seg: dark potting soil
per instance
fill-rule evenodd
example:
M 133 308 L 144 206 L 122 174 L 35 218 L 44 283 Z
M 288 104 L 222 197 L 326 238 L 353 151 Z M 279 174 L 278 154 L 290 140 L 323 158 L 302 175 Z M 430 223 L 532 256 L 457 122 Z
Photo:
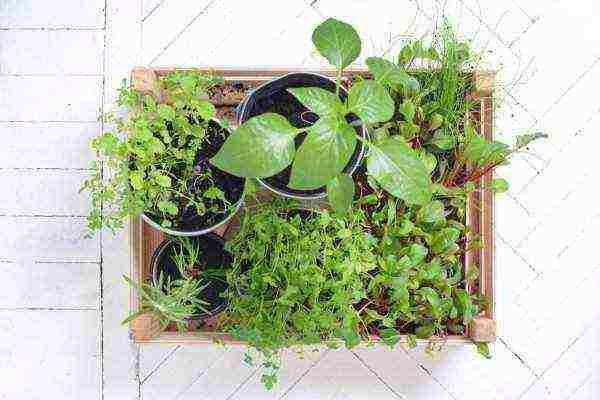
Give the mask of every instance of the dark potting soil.
M 203 271 L 207 269 L 226 269 L 230 267 L 232 260 L 231 254 L 224 249 L 224 242 L 217 234 L 209 233 L 204 235 L 187 238 L 196 246 L 200 249 L 197 276 L 201 280 Z M 208 283 L 207 287 L 200 293 L 199 299 L 209 304 L 202 306 L 209 312 L 208 314 L 200 310 L 194 316 L 195 319 L 205 319 L 225 309 L 227 301 L 223 295 L 228 287 L 224 274 L 222 277 L 211 277 L 206 279 L 203 284 Z M 182 277 L 173 259 L 176 254 L 181 251 L 182 246 L 177 240 L 170 240 L 159 254 L 157 259 L 153 259 L 153 266 L 156 265 L 156 279 L 162 271 L 165 280 L 168 276 L 172 280 L 179 279 Z
M 288 88 L 303 87 L 320 87 L 335 93 L 335 84 L 331 80 L 314 74 L 298 73 L 289 75 L 258 88 L 248 99 L 242 119 L 244 121 L 267 112 L 271 112 L 283 115 L 295 128 L 308 128 L 319 118 L 304 106 L 292 95 L 287 90 Z M 264 179 L 267 184 L 281 191 L 298 196 L 313 196 L 325 193 L 326 187 L 309 190 L 298 190 L 288 187 L 291 174 L 291 165 L 278 174 Z M 349 172 L 362 150 L 362 142 L 359 141 L 349 162 L 343 171 Z M 300 133 L 295 139 L 296 150 L 306 138 L 306 133 Z M 353 122 L 359 118 L 355 116 L 347 116 L 347 122 Z M 342 90 L 340 97 L 344 102 L 347 96 Z M 356 126 L 357 135 L 361 135 L 361 128 Z
M 241 198 L 243 194 L 245 179 L 234 176 L 221 170 L 209 163 L 210 158 L 216 155 L 230 133 L 214 121 L 210 121 L 207 132 L 208 136 L 201 149 L 196 156 L 196 166 L 197 172 L 190 179 L 194 181 L 189 182 L 189 194 L 199 198 L 207 205 L 207 209 L 214 205 L 225 212 L 216 213 L 208 210 L 201 216 L 194 207 L 184 207 L 178 216 L 172 220 L 172 229 L 184 231 L 198 231 L 214 225 L 226 219 L 231 214 L 231 209 Z M 216 186 L 224 193 L 225 197 L 230 204 L 230 208 L 226 210 L 225 203 L 220 199 L 211 199 L 203 198 L 203 192 L 211 187 L 211 181 L 204 179 L 197 179 L 200 172 L 204 172 L 208 170 Z M 151 215 L 152 219 L 160 223 L 160 217 Z

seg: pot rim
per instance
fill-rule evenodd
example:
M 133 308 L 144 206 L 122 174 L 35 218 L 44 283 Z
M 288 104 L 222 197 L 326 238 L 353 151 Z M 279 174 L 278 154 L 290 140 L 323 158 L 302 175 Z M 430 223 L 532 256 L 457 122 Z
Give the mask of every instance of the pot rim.
M 151 277 L 153 286 L 157 286 L 158 282 L 158 262 L 166 249 L 171 245 L 177 243 L 176 239 L 165 239 L 155 250 L 151 258 Z M 213 317 L 221 313 L 227 308 L 228 304 L 227 298 L 224 298 L 224 301 L 218 306 L 213 309 L 208 313 L 201 310 L 197 313 L 190 316 L 192 320 L 199 321 L 204 321 Z M 203 235 L 224 245 L 225 241 L 221 236 L 212 232 Z
M 311 72 L 290 72 L 272 79 L 254 88 L 245 98 L 236 111 L 238 126 L 243 124 L 242 117 L 246 109 L 249 98 L 258 90 L 272 83 L 290 76 L 302 74 L 315 76 L 329 80 L 335 84 L 335 80 L 328 76 L 322 74 Z M 261 185 L 267 189 L 281 196 L 298 200 L 310 200 L 321 199 L 327 197 L 327 191 L 310 195 L 299 195 L 287 192 L 273 186 L 268 183 L 262 178 L 256 178 Z M 360 147 L 360 151 L 354 164 L 348 172 L 348 175 L 352 176 L 356 171 L 360 165 L 365 155 L 365 147 L 361 142 Z M 365 125 L 361 123 L 361 137 L 363 141 L 367 139 L 368 131 Z M 344 87 L 340 85 L 340 90 L 344 92 L 347 96 L 348 92 Z

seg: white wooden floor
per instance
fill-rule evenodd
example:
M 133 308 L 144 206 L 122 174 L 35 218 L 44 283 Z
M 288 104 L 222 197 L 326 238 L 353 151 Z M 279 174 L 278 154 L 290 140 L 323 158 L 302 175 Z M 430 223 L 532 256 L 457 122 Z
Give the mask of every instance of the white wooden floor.
M 382 1 L 334 0 L 239 1 L 225 0 L 0 0 L 0 230 L 0 399 L 260 399 L 454 399 L 591 400 L 600 398 L 600 262 L 597 254 L 600 223 L 598 151 L 600 124 L 600 3 L 596 0 L 406 0 Z M 498 91 L 497 133 L 505 139 L 531 127 L 546 131 L 552 137 L 499 173 L 512 180 L 512 190 L 497 201 L 497 297 L 500 336 L 491 361 L 482 360 L 469 348 L 449 348 L 437 359 L 427 359 L 421 349 L 414 351 L 374 349 L 323 351 L 301 359 L 289 353 L 276 391 L 266 394 L 261 387 L 259 370 L 244 366 L 240 350 L 214 347 L 136 346 L 130 342 L 127 329 L 119 325 L 127 309 L 128 293 L 120 278 L 129 268 L 128 235 L 82 239 L 88 202 L 76 193 L 90 160 L 87 140 L 103 128 L 95 121 L 99 112 L 113 101 L 116 89 L 133 65 L 172 66 L 318 66 L 322 61 L 312 53 L 311 29 L 328 15 L 354 23 L 365 41 L 363 56 L 394 52 L 405 37 L 425 34 L 438 22 L 443 11 L 488 57 L 490 66 L 501 70 L 502 84 Z

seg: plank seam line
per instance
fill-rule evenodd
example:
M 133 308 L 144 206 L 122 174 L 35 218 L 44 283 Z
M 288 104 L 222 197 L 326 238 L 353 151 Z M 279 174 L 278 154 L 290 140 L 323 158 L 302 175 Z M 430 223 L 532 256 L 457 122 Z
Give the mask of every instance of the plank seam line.
M 190 27 L 192 25 L 200 18 L 200 16 L 204 15 L 205 13 L 217 0 L 211 0 L 206 6 L 195 15 L 190 22 L 186 24 L 180 32 L 176 34 L 174 38 L 162 49 L 159 52 L 150 62 L 149 65 L 153 65 L 156 60 L 165 53 L 167 49 L 177 41 Z
M 407 399 L 405 396 L 399 393 L 392 387 L 369 365 L 353 350 L 349 350 L 352 355 L 368 370 L 369 370 L 372 375 L 375 376 L 378 381 L 386 387 L 389 392 L 393 394 L 396 398 L 401 399 Z
M 525 361 L 524 357 L 519 354 L 514 350 L 508 344 L 502 337 L 498 337 L 498 339 L 505 347 L 522 365 L 528 369 L 530 373 L 535 377 L 533 378 L 539 379 L 539 376 L 531 366 Z
M 570 342 L 562 352 L 539 374 L 539 378 L 535 379 L 521 394 L 516 400 L 521 400 L 526 393 L 534 386 L 534 384 L 541 380 L 545 374 L 565 356 L 571 349 L 587 332 L 596 322 L 600 320 L 600 313 L 592 322 L 585 326 L 581 332 L 573 339 Z
M 325 349 L 322 355 L 309 365 L 302 374 L 295 379 L 292 383 L 281 395 L 277 400 L 283 400 L 299 383 L 310 371 L 320 363 L 331 350 L 329 349 Z
M 250 373 L 242 382 L 241 381 L 231 394 L 227 396 L 225 400 L 231 400 L 242 388 L 246 386 L 246 385 L 250 380 L 250 379 L 256 375 L 258 371 L 262 369 L 261 367 L 257 367 L 252 371 L 251 375 Z
M 402 346 L 400 346 L 400 347 L 410 359 L 426 373 L 435 382 L 454 400 L 458 400 L 456 396 L 436 377 L 435 376 L 432 372 L 419 362 L 411 355 L 409 351 Z
M 537 175 L 532 176 L 519 192 L 519 195 L 525 194 L 526 190 L 531 186 L 538 176 L 540 176 L 550 165 L 560 153 L 568 148 L 573 142 L 576 137 L 581 136 L 582 132 L 586 130 L 591 121 L 600 114 L 600 108 L 598 108 L 590 114 L 590 115 L 579 129 L 573 134 L 567 138 L 568 143 L 563 143 L 550 157 L 545 163 L 539 171 Z
M 221 348 L 221 353 L 212 360 L 208 366 L 199 373 L 195 375 L 192 379 L 189 384 L 188 384 L 177 394 L 173 400 L 177 400 L 189 390 L 212 368 L 220 361 L 224 358 L 228 351 L 229 350 L 222 350 Z
M 160 7 L 164 4 L 166 0 L 161 0 L 160 2 L 149 11 L 147 15 L 142 17 L 141 22 L 143 22 L 147 19 Z M 142 11 L 143 13 L 143 10 Z
M 144 384 L 154 373 L 172 357 L 181 347 L 181 345 L 177 345 L 166 354 L 148 373 L 141 381 L 141 384 Z
M 572 391 L 565 399 L 566 400 L 570 400 L 579 390 L 580 389 L 591 379 L 594 374 L 594 371 L 592 371 L 583 379 L 581 383 L 576 386 Z

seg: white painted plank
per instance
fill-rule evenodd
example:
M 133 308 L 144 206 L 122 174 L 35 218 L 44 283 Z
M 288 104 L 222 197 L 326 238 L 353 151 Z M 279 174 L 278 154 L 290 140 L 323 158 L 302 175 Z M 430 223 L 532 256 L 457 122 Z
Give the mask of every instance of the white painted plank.
M 550 400 L 560 400 L 565 399 L 575 392 L 596 374 L 600 371 L 600 319 L 596 319 L 586 331 L 567 351 L 542 377 L 541 382 L 547 389 L 550 394 Z
M 200 15 L 162 55 L 152 62 L 153 66 L 171 66 L 176 65 L 195 66 L 202 65 L 214 67 L 222 66 L 233 67 L 270 67 L 299 65 L 305 54 L 305 49 L 313 49 L 310 37 L 313 28 L 318 22 L 316 13 L 302 0 L 289 1 L 284 5 L 276 0 L 257 2 L 242 2 L 231 0 L 221 0 L 210 5 L 205 12 Z M 299 36 L 295 34 L 301 29 L 305 35 Z M 152 55 L 147 53 L 145 47 L 144 58 Z M 212 40 L 197 40 L 210 37 Z
M 363 399 L 367 398 L 384 399 L 398 399 L 397 395 L 388 388 L 349 351 L 344 348 L 329 351 L 321 361 L 292 388 L 283 398 L 287 400 L 323 399 L 327 398 L 344 399 Z
M 0 298 L 0 308 L 22 308 L 26 307 L 55 308 L 78 308 L 82 307 L 99 309 L 99 265 L 95 263 L 62 263 L 6 262 L 0 264 L 0 281 L 7 283 Z
M 124 230 L 114 235 L 104 231 L 102 235 L 103 299 L 103 328 L 104 362 L 103 376 L 104 380 L 103 395 L 105 400 L 120 399 L 138 399 L 139 376 L 138 347 L 130 338 L 128 326 L 122 325 L 121 321 L 128 315 L 129 310 L 130 290 L 123 280 L 122 275 L 129 274 L 130 264 L 130 245 L 128 231 L 128 225 Z
M 131 258 L 129 228 L 127 223 L 124 230 L 114 235 L 104 231 L 102 235 L 103 301 L 104 384 L 102 395 L 105 400 L 139 399 L 140 372 L 139 367 L 139 347 L 130 340 L 129 327 L 120 323 L 127 315 L 130 308 L 130 288 L 123 282 L 122 274 L 130 274 Z M 104 82 L 104 110 L 110 110 L 114 100 L 118 95 L 117 88 L 121 86 L 122 79 L 127 78 L 132 66 L 136 64 L 140 41 L 140 23 L 141 3 L 136 1 L 107 0 L 107 21 Z
M 101 77 L 75 76 L 62 77 L 54 76 L 0 76 L 0 121 L 64 121 L 93 122 L 97 119 L 101 101 Z
M 143 22 L 143 32 L 142 43 L 143 55 L 142 64 L 147 65 L 173 43 L 177 41 L 179 36 L 188 29 L 188 26 L 198 19 L 202 18 L 204 14 L 209 12 L 214 0 L 204 0 L 191 2 L 184 0 L 170 0 L 165 2 Z M 210 36 L 196 38 L 198 44 L 216 40 Z
M 488 398 L 493 399 L 516 399 L 533 381 L 534 377 L 528 368 L 524 365 L 501 343 L 497 343 L 493 348 L 493 358 L 489 361 L 476 353 L 474 346 L 448 346 L 435 359 L 426 355 L 421 346 L 409 351 L 410 355 L 426 368 L 456 399 L 465 400 Z
M 278 382 L 272 390 L 267 391 L 261 381 L 263 370 L 259 369 L 243 386 L 238 388 L 232 399 L 251 399 L 253 400 L 278 398 L 285 395 L 288 391 L 292 390 L 295 385 L 302 380 L 303 376 L 309 372 L 312 368 L 319 363 L 328 351 L 322 346 L 317 348 L 307 348 L 303 350 L 295 349 L 288 349 L 282 350 L 281 355 L 282 367 L 278 375 Z
M 100 261 L 99 248 L 99 237 L 88 239 L 84 238 L 87 231 L 85 218 L 57 217 L 52 218 L 44 217 L 0 217 L 0 229 L 8 234 L 0 235 L 1 258 L 10 261 L 32 260 L 46 262 L 62 261 L 71 262 L 75 261 L 96 262 Z
M 250 366 L 243 362 L 244 358 L 245 349 L 238 346 L 228 348 L 225 352 L 200 375 L 198 375 L 192 385 L 178 392 L 177 399 L 186 400 L 194 400 L 200 398 L 210 400 L 225 399 L 234 394 L 237 388 L 241 386 L 255 375 L 260 373 L 258 366 Z
M 0 148 L 0 168 L 88 168 L 94 156 L 90 146 L 91 139 L 99 134 L 99 123 L 0 123 L 0 129 L 3 133 L 3 144 Z
M 181 398 L 187 393 L 197 380 L 202 378 L 206 373 L 224 357 L 228 350 L 212 345 L 204 346 L 183 346 L 179 349 L 146 380 L 142 387 L 142 395 L 144 399 L 151 400 L 163 400 Z M 214 378 L 219 380 L 219 375 Z
M 560 97 L 577 79 L 600 55 L 600 41 L 597 34 L 597 28 L 594 21 L 600 14 L 600 7 L 595 0 L 582 0 L 574 7 L 567 2 L 559 2 L 548 8 L 543 18 L 536 22 L 518 43 L 519 52 L 525 55 L 530 54 L 535 56 L 537 71 L 533 77 L 521 88 L 517 88 L 513 93 L 519 101 L 527 105 L 539 119 L 544 116 L 553 117 L 549 112 L 552 106 Z M 589 92 L 593 94 L 593 87 L 585 87 Z M 558 26 L 568 27 L 568 29 L 557 29 Z M 557 57 L 557 49 L 560 49 L 560 56 Z M 553 45 L 542 45 L 550 42 Z M 586 107 L 585 102 L 580 105 Z
M 98 75 L 102 73 L 102 56 L 104 40 L 104 32 L 95 30 L 78 30 L 64 31 L 42 30 L 10 30 L 2 33 L 2 45 L 0 49 L 0 74 L 94 74 Z
M 404 350 L 399 347 L 392 351 L 386 346 L 376 346 L 372 348 L 363 347 L 356 348 L 355 353 L 361 358 L 384 380 L 398 393 L 404 398 L 409 399 L 431 399 L 448 400 L 452 399 L 451 395 L 411 358 L 408 355 Z
M 5 188 L 0 194 L 0 214 L 5 215 L 34 216 L 38 215 L 49 216 L 84 216 L 88 214 L 89 206 L 88 194 L 78 194 L 82 182 L 89 177 L 89 171 L 70 170 L 0 170 L 0 186 Z
M 100 342 L 98 324 L 99 320 L 98 311 L 0 311 L 0 374 L 2 381 L 0 388 L 0 398 L 7 399 L 98 399 L 101 381 L 100 366 Z
M 0 4 L 0 28 L 102 28 L 104 24 L 104 0 L 80 0 L 76 1 L 68 0 L 57 0 L 50 2 L 43 0 L 3 0 Z
M 600 398 L 600 373 L 596 370 L 589 375 L 579 388 L 578 387 L 569 400 L 594 400 Z

